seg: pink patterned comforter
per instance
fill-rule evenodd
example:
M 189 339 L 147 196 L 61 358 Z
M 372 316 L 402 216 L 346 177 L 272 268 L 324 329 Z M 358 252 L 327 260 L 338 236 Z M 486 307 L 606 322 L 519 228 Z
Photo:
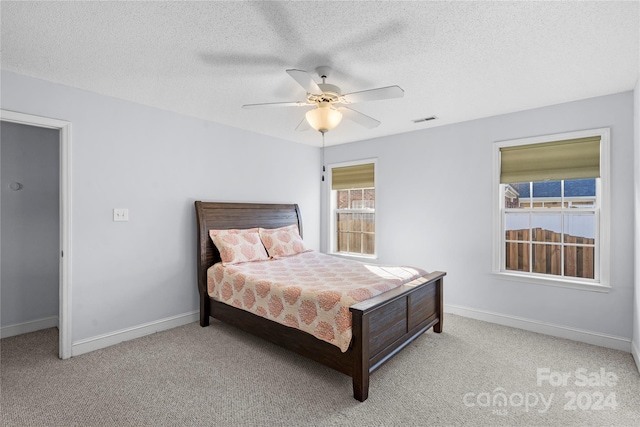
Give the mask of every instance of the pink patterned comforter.
M 405 267 L 389 267 L 366 264 L 311 251 L 284 258 L 223 266 L 218 262 L 208 269 L 208 294 L 215 299 L 285 325 L 299 329 L 339 347 L 343 353 L 348 349 L 352 335 L 352 321 L 349 306 L 373 297 L 426 274 L 423 270 Z

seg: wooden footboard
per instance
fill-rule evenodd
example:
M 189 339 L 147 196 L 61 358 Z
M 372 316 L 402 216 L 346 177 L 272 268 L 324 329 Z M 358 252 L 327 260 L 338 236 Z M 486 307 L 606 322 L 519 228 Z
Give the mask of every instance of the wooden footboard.
M 444 272 L 433 272 L 412 282 L 350 307 L 352 315 L 352 324 L 353 335 L 352 348 L 354 352 L 353 387 L 354 397 L 361 402 L 368 398 L 369 375 L 417 337 L 433 326 L 436 333 L 442 332 L 443 316 L 443 282 Z

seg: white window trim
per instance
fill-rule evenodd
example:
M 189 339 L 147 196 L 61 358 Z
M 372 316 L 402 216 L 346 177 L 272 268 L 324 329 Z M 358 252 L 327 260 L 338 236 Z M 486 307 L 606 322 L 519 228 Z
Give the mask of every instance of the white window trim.
M 599 292 L 607 292 L 611 289 L 610 278 L 610 199 L 611 192 L 610 183 L 610 128 L 599 128 L 588 130 L 494 142 L 493 147 L 492 212 L 493 216 L 493 250 L 492 273 L 503 279 L 508 280 Z M 500 189 L 500 149 L 506 147 L 581 138 L 591 136 L 600 136 L 601 140 L 600 151 L 600 169 L 601 173 L 600 184 L 596 188 L 600 204 L 599 239 L 599 283 L 591 279 L 580 280 L 579 278 L 554 277 L 532 273 L 513 272 L 501 270 L 504 250 L 501 237 L 502 223 L 501 207 L 504 202 Z
M 350 258 L 373 259 L 377 259 L 378 239 L 378 227 L 379 219 L 377 205 L 378 207 L 377 180 L 377 158 L 367 159 L 338 163 L 331 164 L 327 166 L 328 183 L 327 188 L 328 211 L 329 223 L 328 252 L 333 255 Z M 336 200 L 332 196 L 332 169 L 341 167 L 358 165 L 363 164 L 369 164 L 374 163 L 374 190 L 376 193 L 374 204 L 375 222 L 374 226 L 375 246 L 374 254 L 362 254 L 338 252 L 336 249 L 337 242 L 336 233 L 336 219 L 334 213 L 336 209 Z

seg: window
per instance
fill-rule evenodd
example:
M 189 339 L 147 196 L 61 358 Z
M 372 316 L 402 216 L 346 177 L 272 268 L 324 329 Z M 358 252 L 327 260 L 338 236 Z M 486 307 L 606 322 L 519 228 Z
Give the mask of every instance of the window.
M 607 128 L 588 131 L 494 143 L 494 155 L 496 167 L 494 184 L 496 199 L 494 214 L 494 272 L 533 281 L 564 286 L 602 290 L 608 287 L 609 228 L 608 219 L 608 164 L 609 132 Z
M 330 183 L 331 235 L 330 242 L 333 253 L 371 257 L 375 256 L 375 163 L 371 161 L 360 163 L 354 163 L 330 166 Z

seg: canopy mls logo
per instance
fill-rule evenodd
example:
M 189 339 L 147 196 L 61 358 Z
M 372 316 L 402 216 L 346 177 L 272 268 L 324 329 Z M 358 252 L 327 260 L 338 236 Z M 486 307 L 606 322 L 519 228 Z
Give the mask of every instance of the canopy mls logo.
M 482 407 L 491 408 L 494 415 L 507 415 L 509 407 L 517 408 L 518 407 L 524 407 L 524 412 L 529 412 L 536 409 L 538 413 L 545 414 L 551 406 L 554 396 L 552 392 L 548 398 L 542 393 L 528 392 L 524 393 L 520 392 L 515 392 L 508 395 L 506 390 L 502 387 L 498 387 L 491 392 L 475 393 L 471 392 L 464 395 L 463 402 L 467 407 Z
M 556 393 L 530 392 L 516 392 L 508 393 L 506 389 L 499 387 L 490 392 L 475 393 L 471 392 L 464 394 L 462 401 L 466 407 L 482 407 L 490 409 L 493 414 L 503 416 L 508 414 L 510 408 L 524 408 L 525 412 L 536 411 L 541 414 L 548 412 L 553 403 L 557 401 L 563 405 L 563 410 L 578 411 L 615 410 L 618 405 L 615 392 L 601 389 L 609 389 L 616 386 L 619 378 L 616 374 L 602 367 L 597 371 L 590 371 L 585 368 L 579 368 L 574 371 L 553 371 L 549 368 L 537 368 L 536 373 L 536 386 L 545 387 L 561 388 L 565 390 L 563 397 L 556 398 Z M 570 387 L 579 387 L 582 391 L 566 390 Z

